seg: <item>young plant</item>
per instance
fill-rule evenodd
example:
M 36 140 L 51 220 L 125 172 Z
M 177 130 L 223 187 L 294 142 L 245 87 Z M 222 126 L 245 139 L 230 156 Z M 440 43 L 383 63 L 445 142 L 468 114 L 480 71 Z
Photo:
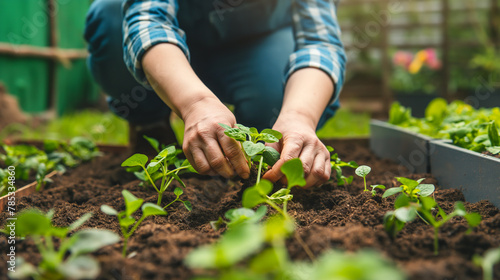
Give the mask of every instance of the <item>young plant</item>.
M 7 224 L 3 231 L 5 234 L 9 234 L 13 231 L 16 237 L 29 238 L 33 240 L 37 247 L 42 259 L 36 267 L 20 258 L 16 258 L 16 272 L 9 272 L 9 278 L 14 279 L 24 279 L 28 278 L 39 279 L 94 279 L 99 275 L 100 271 L 98 262 L 93 258 L 89 254 L 105 246 L 113 244 L 119 241 L 119 236 L 112 232 L 107 230 L 95 229 L 86 229 L 75 232 L 71 237 L 67 236 L 69 232 L 75 230 L 80 227 L 91 217 L 91 213 L 87 213 L 67 227 L 54 227 L 51 221 L 54 212 L 50 211 L 46 214 L 34 209 L 28 209 L 19 213 L 15 222 Z M 54 243 L 54 239 L 59 240 L 59 243 Z M 59 244 L 58 249 L 54 244 Z
M 260 204 L 265 203 L 269 205 L 284 217 L 288 219 L 290 218 L 287 213 L 287 203 L 294 197 L 290 193 L 293 186 L 305 186 L 306 182 L 304 178 L 304 172 L 301 160 L 299 158 L 295 158 L 284 163 L 280 169 L 287 179 L 288 183 L 287 188 L 282 188 L 269 196 L 273 188 L 273 184 L 267 180 L 262 180 L 255 185 L 245 190 L 243 194 L 242 201 L 243 207 L 248 208 L 252 208 Z M 277 205 L 283 205 L 282 208 Z
M 282 134 L 280 132 L 270 129 L 264 129 L 259 133 L 257 129 L 253 127 L 247 127 L 237 123 L 237 128 L 233 128 L 227 125 L 219 123 L 219 125 L 225 129 L 224 133 L 231 138 L 241 143 L 242 149 L 247 160 L 250 169 L 253 163 L 258 165 L 257 170 L 258 171 L 257 178 L 257 183 L 259 182 L 263 169 L 273 165 L 279 160 L 280 154 L 274 148 L 264 145 L 264 143 L 273 143 L 277 142 L 282 138 Z
M 402 177 L 396 177 L 397 181 L 403 184 L 399 187 L 395 187 L 387 189 L 384 193 L 382 197 L 385 198 L 396 194 L 401 193 L 407 196 L 410 200 L 414 202 L 418 202 L 418 197 L 427 197 L 433 194 L 435 190 L 435 186 L 432 184 L 420 184 L 426 178 L 422 178 L 416 181 L 414 180 Z
M 220 217 L 217 221 L 211 221 L 210 224 L 213 229 L 217 230 L 224 224 L 226 224 L 228 228 L 231 228 L 244 223 L 255 223 L 259 221 L 266 215 L 267 211 L 267 206 L 262 205 L 255 211 L 249 208 L 245 208 L 231 209 L 226 212 L 224 216 L 229 221 L 227 221 Z
M 423 218 L 428 223 L 434 228 L 434 254 L 437 255 L 438 253 L 438 242 L 439 228 L 444 224 L 456 216 L 460 216 L 465 218 L 468 223 L 470 228 L 469 231 L 473 228 L 478 226 L 481 222 L 481 218 L 480 214 L 476 213 L 467 213 L 467 212 L 462 202 L 456 202 L 454 210 L 451 214 L 446 214 L 437 204 L 433 197 L 420 197 L 421 206 L 417 209 L 419 213 Z M 432 211 L 436 206 L 438 211 L 437 215 L 434 215 Z M 438 216 L 442 217 L 438 220 Z
M 490 142 L 490 146 L 486 147 L 487 151 L 494 155 L 500 154 L 500 137 L 499 132 L 496 125 L 494 121 L 491 121 L 488 126 L 487 131 L 488 129 L 488 138 Z
M 181 171 L 196 172 L 190 163 L 186 160 L 179 160 L 177 157 L 178 152 L 174 146 L 170 145 L 161 151 L 148 163 L 148 157 L 143 154 L 134 154 L 123 162 L 120 166 L 131 168 L 131 169 L 138 168 L 143 170 L 140 172 L 133 172 L 137 177 L 143 181 L 148 181 L 154 188 L 158 194 L 157 206 L 161 206 L 162 198 L 164 193 L 175 179 L 180 183 L 182 187 L 186 187 L 183 181 L 180 179 L 179 174 Z M 174 201 L 181 201 L 188 210 L 191 210 L 191 204 L 187 201 L 180 200 L 178 195 Z M 182 194 L 182 190 L 175 189 L 174 194 Z M 155 182 L 161 179 L 161 182 L 158 188 Z M 168 168 L 173 165 L 176 167 L 171 169 Z M 159 149 L 157 145 L 155 149 Z M 171 205 L 170 202 L 167 206 Z
M 125 211 L 119 212 L 107 205 L 101 205 L 101 211 L 109 215 L 117 216 L 120 226 L 124 240 L 122 253 L 123 257 L 126 257 L 127 247 L 128 241 L 130 237 L 137 229 L 140 225 L 147 217 L 159 215 L 166 215 L 167 213 L 164 209 L 159 206 L 152 203 L 144 203 L 143 205 L 144 200 L 136 197 L 127 190 L 123 190 L 122 193 L 125 203 Z M 140 219 L 136 221 L 136 219 L 132 216 L 140 207 L 142 211 L 142 215 Z
M 345 177 L 342 173 L 342 168 L 345 167 L 356 168 L 360 165 L 353 161 L 347 162 L 342 161 L 339 157 L 337 153 L 335 153 L 331 155 L 330 161 L 332 169 L 335 171 L 337 180 L 337 184 L 340 186 L 347 184 L 351 184 L 353 180 L 353 176 Z M 330 146 L 326 146 L 329 152 L 332 153 L 335 149 Z
M 373 197 L 374 196 L 376 195 L 376 189 L 385 189 L 385 186 L 381 185 L 371 185 L 371 191 L 367 189 L 366 177 L 371 171 L 371 167 L 370 167 L 366 165 L 362 165 L 358 167 L 357 167 L 355 171 L 356 175 L 363 178 L 364 182 L 364 191 L 370 191 Z
M 473 257 L 473 261 L 476 265 L 481 267 L 483 271 L 483 280 L 493 280 L 494 278 L 494 268 L 495 264 L 500 262 L 500 248 L 490 249 L 485 253 L 483 257 L 476 255 Z

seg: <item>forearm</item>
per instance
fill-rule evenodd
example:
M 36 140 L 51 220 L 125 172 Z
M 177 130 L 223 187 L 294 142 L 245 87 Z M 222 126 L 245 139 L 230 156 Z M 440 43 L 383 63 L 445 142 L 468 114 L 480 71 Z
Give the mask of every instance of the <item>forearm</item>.
M 195 103 L 208 99 L 218 99 L 203 83 L 197 76 L 191 67 L 183 51 L 175 45 L 167 43 L 156 45 L 146 52 L 142 61 L 142 66 L 149 82 L 161 99 L 179 116 L 184 119 Z
M 293 73 L 288 80 L 285 89 L 283 104 L 278 121 L 285 121 L 291 117 L 295 118 L 299 118 L 305 121 L 315 130 L 323 112 L 331 99 L 334 88 L 334 84 L 330 76 L 320 69 L 314 68 L 303 68 Z

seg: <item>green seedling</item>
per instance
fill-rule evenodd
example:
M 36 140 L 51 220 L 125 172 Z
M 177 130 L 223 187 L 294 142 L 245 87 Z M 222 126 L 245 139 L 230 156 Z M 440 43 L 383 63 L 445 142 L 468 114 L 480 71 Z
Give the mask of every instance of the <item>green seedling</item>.
M 273 188 L 273 184 L 267 180 L 262 180 L 255 185 L 245 190 L 243 194 L 242 201 L 243 207 L 248 208 L 252 208 L 260 204 L 266 203 L 286 218 L 289 218 L 287 211 L 287 203 L 294 197 L 290 193 L 292 187 L 297 186 L 303 187 L 307 184 L 304 178 L 304 172 L 301 160 L 297 158 L 288 161 L 283 164 L 280 169 L 287 179 L 288 183 L 287 188 L 282 188 L 269 196 Z M 283 205 L 283 208 L 278 207 L 279 204 Z
M 174 180 L 178 181 L 182 187 L 186 187 L 184 183 L 179 176 L 180 172 L 196 172 L 190 163 L 186 160 L 179 160 L 177 157 L 178 152 L 174 146 L 170 145 L 161 151 L 148 163 L 148 157 L 143 154 L 134 154 L 123 162 L 120 166 L 130 168 L 135 171 L 137 167 L 143 170 L 140 172 L 136 171 L 134 174 L 143 181 L 146 181 L 150 183 L 158 193 L 157 205 L 161 207 L 162 198 L 164 193 Z M 181 201 L 188 210 L 192 208 L 190 203 L 179 199 L 178 195 L 175 201 Z M 155 182 L 161 179 L 161 182 L 158 188 Z M 176 190 L 176 195 L 182 191 Z M 176 167 L 169 169 L 172 165 Z M 157 145 L 155 149 L 159 149 Z M 167 206 L 172 204 L 170 202 Z
M 15 169 L 15 180 L 29 180 L 33 174 L 37 183 L 36 190 L 40 190 L 45 184 L 51 182 L 50 180 L 45 178 L 47 174 L 55 170 L 64 173 L 67 167 L 74 167 L 83 161 L 87 161 L 97 156 L 101 155 L 94 143 L 82 137 L 77 137 L 70 140 L 69 144 L 62 141 L 49 140 L 45 140 L 43 151 L 31 145 L 14 145 L 16 146 L 3 145 L 2 148 L 6 154 L 0 154 L 0 161 L 6 166 L 13 166 Z M 0 185 L 0 195 L 6 195 L 9 181 L 5 175 L 10 170 L 4 169 L 0 169 Z
M 371 171 L 371 167 L 370 167 L 366 165 L 362 165 L 358 167 L 357 167 L 355 171 L 356 175 L 363 178 L 364 182 L 364 191 L 369 191 L 367 187 L 366 178 L 366 177 Z M 371 189 L 372 196 L 375 196 L 376 194 L 376 190 L 377 188 L 381 189 L 385 189 L 385 186 L 381 185 L 371 185 L 372 191 Z
M 15 222 L 8 223 L 3 232 L 12 236 L 14 232 L 16 237 L 32 239 L 36 245 L 41 256 L 41 260 L 37 267 L 25 261 L 21 258 L 17 258 L 15 262 L 16 270 L 9 273 L 9 278 L 14 279 L 22 279 L 31 278 L 36 280 L 49 279 L 94 279 L 99 275 L 100 271 L 98 262 L 93 258 L 89 254 L 98 250 L 103 247 L 113 244 L 119 241 L 119 236 L 112 232 L 107 230 L 95 229 L 86 229 L 78 231 L 68 237 L 68 233 L 75 230 L 80 227 L 91 217 L 92 213 L 87 213 L 67 227 L 54 227 L 51 221 L 54 214 L 52 210 L 45 214 L 35 209 L 28 209 L 19 213 Z M 59 244 L 57 249 L 55 244 Z M 55 238 L 58 242 L 54 243 Z
M 389 234 L 390 237 L 394 239 L 400 231 L 404 228 L 405 224 L 412 221 L 417 217 L 418 213 L 417 211 L 418 205 L 417 203 L 411 201 L 410 198 L 404 195 L 401 195 L 396 198 L 394 205 L 395 210 L 387 212 L 384 216 L 383 221 L 385 231 Z
M 399 187 L 390 188 L 385 191 L 382 197 L 385 198 L 396 194 L 401 193 L 405 195 L 412 201 L 417 202 L 419 197 L 427 197 L 433 194 L 435 190 L 435 186 L 432 184 L 420 184 L 426 178 L 422 178 L 416 181 L 414 180 L 402 177 L 396 177 L 397 181 L 403 184 Z
M 253 127 L 247 127 L 237 123 L 237 128 L 233 128 L 227 125 L 219 123 L 219 125 L 225 129 L 224 133 L 231 138 L 241 143 L 242 149 L 247 160 L 250 169 L 254 162 L 258 167 L 257 183 L 259 182 L 263 169 L 273 165 L 280 159 L 280 153 L 273 148 L 263 144 L 267 143 L 276 143 L 282 138 L 282 134 L 280 132 L 270 129 L 264 129 L 259 133 L 257 129 Z
M 154 216 L 163 215 L 167 215 L 167 213 L 164 209 L 159 206 L 152 203 L 144 203 L 143 205 L 144 200 L 136 197 L 127 190 L 123 190 L 122 193 L 125 203 L 125 211 L 120 212 L 107 205 L 101 205 L 101 211 L 108 215 L 117 216 L 119 222 L 123 237 L 123 248 L 122 253 L 123 257 L 126 257 L 127 247 L 128 241 L 130 237 L 137 229 L 140 225 L 147 217 Z M 140 207 L 142 211 L 142 215 L 138 221 L 132 216 Z
M 226 212 L 224 216 L 229 221 L 227 221 L 220 217 L 217 221 L 210 222 L 210 224 L 214 230 L 218 230 L 223 224 L 226 224 L 228 228 L 234 227 L 243 223 L 257 223 L 266 215 L 267 211 L 267 206 L 261 206 L 255 211 L 248 208 L 231 209 Z
M 476 255 L 473 257 L 473 261 L 476 265 L 481 267 L 483 271 L 483 280 L 493 280 L 494 278 L 494 265 L 500 262 L 500 248 L 490 249 L 485 253 L 483 257 Z
M 500 137 L 499 132 L 496 125 L 494 121 L 493 121 L 491 122 L 490 122 L 487 129 L 488 131 L 488 139 L 490 142 L 490 146 L 486 147 L 487 151 L 494 155 L 500 154 Z
M 339 157 L 337 153 L 335 153 L 331 155 L 330 161 L 332 169 L 335 171 L 337 180 L 337 184 L 340 186 L 347 184 L 351 184 L 353 180 L 353 176 L 351 176 L 347 177 L 343 176 L 342 169 L 344 167 L 356 168 L 360 165 L 353 161 L 347 162 L 342 161 Z M 329 152 L 331 153 L 335 150 L 330 146 L 326 146 Z
M 434 228 L 434 254 L 437 255 L 438 253 L 438 242 L 439 228 L 444 224 L 452 219 L 453 217 L 458 216 L 464 217 L 468 223 L 470 228 L 469 231 L 473 228 L 478 226 L 481 222 L 481 218 L 480 214 L 476 213 L 467 213 L 466 209 L 462 202 L 456 202 L 454 210 L 451 214 L 446 214 L 437 204 L 433 197 L 420 197 L 421 204 L 418 210 L 419 214 Z M 437 215 L 434 215 L 432 210 L 437 207 L 438 212 Z M 438 220 L 438 216 L 442 217 Z

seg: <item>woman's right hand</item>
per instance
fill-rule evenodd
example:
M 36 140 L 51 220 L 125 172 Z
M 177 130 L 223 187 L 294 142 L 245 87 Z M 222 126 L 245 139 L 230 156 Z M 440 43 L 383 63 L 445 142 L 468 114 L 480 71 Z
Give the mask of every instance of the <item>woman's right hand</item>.
M 189 108 L 184 108 L 182 115 L 185 125 L 185 130 L 183 144 L 183 150 L 188 160 L 200 174 L 211 175 L 220 175 L 226 178 L 232 177 L 236 174 L 245 179 L 249 177 L 250 171 L 242 150 L 238 142 L 224 134 L 224 129 L 218 124 L 221 123 L 233 127 L 235 126 L 236 120 L 233 114 L 220 100 L 215 97 L 206 97 L 190 104 Z

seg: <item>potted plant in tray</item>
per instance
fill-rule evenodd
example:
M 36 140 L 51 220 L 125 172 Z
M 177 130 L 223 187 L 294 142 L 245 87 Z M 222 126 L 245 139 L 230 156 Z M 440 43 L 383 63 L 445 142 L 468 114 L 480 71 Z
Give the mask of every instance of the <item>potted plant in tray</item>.
M 416 54 L 405 51 L 398 51 L 394 53 L 393 60 L 393 73 L 390 82 L 390 86 L 394 94 L 395 99 L 400 102 L 403 106 L 412 108 L 412 115 L 422 118 L 425 114 L 425 109 L 431 100 L 437 97 L 438 81 L 437 79 L 439 70 L 441 69 L 441 62 L 438 57 L 436 50 L 431 48 L 418 51 Z

